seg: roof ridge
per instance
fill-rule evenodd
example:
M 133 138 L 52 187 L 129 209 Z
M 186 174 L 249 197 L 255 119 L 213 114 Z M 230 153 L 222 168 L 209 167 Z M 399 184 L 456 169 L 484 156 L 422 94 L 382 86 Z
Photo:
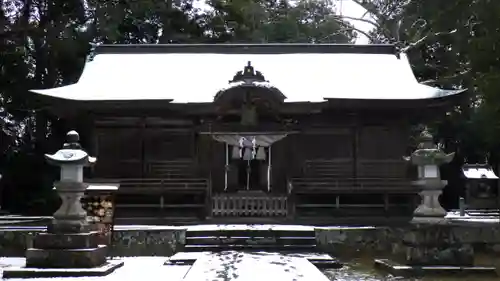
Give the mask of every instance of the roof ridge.
M 94 54 L 138 54 L 161 53 L 209 53 L 232 54 L 276 54 L 299 53 L 342 53 L 365 54 L 398 54 L 398 50 L 396 46 L 392 44 L 368 44 L 364 45 L 356 44 L 323 44 L 301 43 L 277 43 L 255 44 L 251 43 L 245 44 L 240 43 L 234 44 L 225 43 L 223 44 L 108 44 L 94 45 Z

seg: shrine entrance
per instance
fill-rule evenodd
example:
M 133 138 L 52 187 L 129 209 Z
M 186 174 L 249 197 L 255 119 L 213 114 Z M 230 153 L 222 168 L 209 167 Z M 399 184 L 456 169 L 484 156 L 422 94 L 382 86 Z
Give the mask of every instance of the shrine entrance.
M 261 170 L 266 166 L 265 160 L 251 159 L 252 160 L 236 159 L 238 160 L 233 160 L 231 165 L 237 169 L 237 185 L 236 187 L 238 191 L 243 190 L 264 190 L 262 184 L 263 180 L 265 181 Z
M 224 143 L 225 149 L 224 192 L 212 195 L 212 216 L 286 216 L 287 212 L 287 198 L 286 194 L 272 194 L 272 145 L 276 142 L 286 137 L 286 133 L 216 133 L 211 135 L 215 141 Z

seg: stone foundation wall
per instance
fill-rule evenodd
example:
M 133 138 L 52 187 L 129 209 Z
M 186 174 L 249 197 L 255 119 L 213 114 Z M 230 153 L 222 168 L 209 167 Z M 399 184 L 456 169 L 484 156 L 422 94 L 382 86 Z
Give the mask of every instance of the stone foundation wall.
M 185 242 L 185 237 L 186 229 L 172 227 L 150 226 L 138 226 L 134 227 L 122 227 L 114 231 L 113 236 L 113 244 L 110 248 L 110 256 L 170 256 L 182 249 Z M 0 256 L 7 257 L 24 257 L 26 249 L 32 246 L 33 236 L 44 229 L 26 229 L 22 230 L 16 229 L 0 231 Z
M 318 248 L 323 251 L 334 254 L 339 256 L 346 255 L 358 254 L 362 252 L 369 253 L 375 253 L 380 255 L 401 256 L 407 255 L 413 248 L 422 248 L 422 245 L 426 245 L 427 251 L 434 251 L 440 255 L 472 250 L 477 254 L 483 254 L 500 253 L 500 225 L 496 224 L 483 224 L 481 225 L 410 225 L 406 227 L 328 227 L 315 229 Z
M 339 256 L 364 253 L 374 253 L 378 255 L 403 256 L 412 251 L 429 251 L 441 256 L 446 256 L 452 259 L 457 259 L 463 252 L 467 252 L 473 249 L 474 253 L 500 253 L 500 225 L 494 224 L 481 225 L 412 225 L 405 227 L 320 227 L 315 229 L 318 250 L 327 252 Z M 110 254 L 112 256 L 169 256 L 178 251 L 182 251 L 186 238 L 186 229 L 179 227 L 149 226 L 118 226 L 113 235 L 113 243 Z M 0 256 L 24 256 L 26 248 L 31 247 L 34 235 L 44 229 L 14 229 L 0 231 Z M 419 253 L 414 253 L 414 257 L 418 257 Z

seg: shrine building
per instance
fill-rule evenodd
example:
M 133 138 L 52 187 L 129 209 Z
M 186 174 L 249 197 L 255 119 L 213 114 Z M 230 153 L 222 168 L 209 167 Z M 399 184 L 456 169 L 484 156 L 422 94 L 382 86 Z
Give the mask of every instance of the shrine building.
M 243 218 L 259 221 L 333 221 L 348 217 L 410 217 L 418 190 L 411 185 L 415 168 L 405 163 L 402 158 L 411 152 L 410 130 L 414 125 L 437 119 L 462 98 L 464 90 L 445 90 L 421 84 L 416 79 L 406 55 L 392 45 L 278 44 L 172 44 L 168 45 L 97 45 L 77 83 L 56 88 L 31 91 L 50 113 L 64 120 L 67 128 L 77 130 L 83 140 L 82 145 L 90 154 L 97 156 L 97 163 L 87 175 L 88 181 L 121 183 L 116 199 L 116 215 L 118 219 L 143 222 L 162 221 L 238 221 Z

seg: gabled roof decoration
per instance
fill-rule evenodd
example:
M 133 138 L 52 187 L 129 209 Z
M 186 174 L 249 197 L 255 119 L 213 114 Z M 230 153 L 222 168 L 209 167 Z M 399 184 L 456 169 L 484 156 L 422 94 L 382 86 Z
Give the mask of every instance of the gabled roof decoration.
M 281 91 L 266 80 L 264 76 L 260 71 L 256 71 L 252 65 L 251 61 L 248 61 L 247 64 L 242 71 L 238 71 L 234 76 L 232 80 L 230 80 L 228 86 L 220 90 L 214 97 L 214 102 L 224 102 L 230 100 L 236 100 L 245 101 L 247 98 L 252 99 L 251 95 L 256 98 L 271 100 L 280 103 L 284 101 L 286 97 Z
M 251 65 L 251 61 L 248 61 L 247 65 L 245 66 L 243 71 L 238 71 L 235 75 L 232 80 L 229 81 L 229 83 L 240 82 L 250 83 L 255 82 L 268 82 L 264 77 L 260 71 L 255 71 L 253 66 Z
M 70 100 L 89 101 L 170 100 L 174 103 L 212 103 L 217 94 L 231 90 L 251 87 L 264 91 L 268 90 L 283 97 L 284 102 L 321 102 L 331 99 L 364 100 L 416 100 L 440 98 L 464 92 L 466 90 L 443 90 L 418 83 L 415 77 L 405 54 L 398 56 L 393 45 L 276 44 L 236 45 L 227 44 L 209 45 L 198 44 L 188 45 L 106 45 L 97 47 L 94 59 L 87 63 L 78 82 L 68 86 L 50 89 L 31 91 L 41 95 Z M 233 75 L 243 65 L 248 65 L 243 72 Z

